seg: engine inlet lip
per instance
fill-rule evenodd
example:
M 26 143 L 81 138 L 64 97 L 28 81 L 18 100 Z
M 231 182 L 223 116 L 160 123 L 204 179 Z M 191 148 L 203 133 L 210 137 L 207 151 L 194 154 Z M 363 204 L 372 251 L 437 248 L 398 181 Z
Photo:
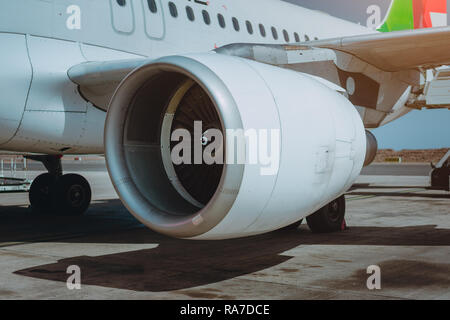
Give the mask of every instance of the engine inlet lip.
M 133 180 L 127 165 L 124 144 L 126 117 L 130 109 L 132 100 L 137 90 L 132 88 L 139 88 L 147 81 L 151 75 L 163 72 L 173 72 L 184 75 L 198 83 L 211 99 L 221 120 L 222 129 L 243 129 L 243 125 L 236 102 L 224 82 L 208 67 L 196 59 L 186 56 L 170 56 L 162 58 L 136 69 L 127 76 L 118 87 L 112 99 L 109 107 L 105 129 L 105 151 L 107 167 L 115 189 L 129 211 L 142 223 L 155 231 L 171 236 L 181 238 L 193 238 L 201 235 L 211 230 L 224 219 L 236 200 L 244 174 L 244 164 L 224 164 L 221 180 L 216 192 L 209 203 L 199 211 L 189 216 L 175 217 L 170 215 L 156 207 L 141 194 Z

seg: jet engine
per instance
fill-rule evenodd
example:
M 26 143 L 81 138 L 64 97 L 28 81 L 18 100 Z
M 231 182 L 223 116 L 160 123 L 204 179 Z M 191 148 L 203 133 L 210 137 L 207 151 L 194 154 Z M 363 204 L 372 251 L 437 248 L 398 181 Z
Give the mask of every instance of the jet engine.
M 105 145 L 108 170 L 115 188 L 124 204 L 137 219 L 153 230 L 173 237 L 199 239 L 223 239 L 247 236 L 268 232 L 287 226 L 309 215 L 340 196 L 352 185 L 362 169 L 366 154 L 366 133 L 359 114 L 351 103 L 326 81 L 293 71 L 240 58 L 213 53 L 164 57 L 138 68 L 132 72 L 121 82 L 110 103 L 105 130 Z M 222 154 L 224 161 L 211 162 L 205 158 L 179 163 L 172 158 L 180 141 L 197 148 L 196 156 L 215 144 L 214 155 Z M 174 139 L 179 129 L 192 135 L 178 140 Z M 184 149 L 179 154 L 185 159 L 196 158 Z M 222 133 L 222 142 L 212 138 L 211 132 Z

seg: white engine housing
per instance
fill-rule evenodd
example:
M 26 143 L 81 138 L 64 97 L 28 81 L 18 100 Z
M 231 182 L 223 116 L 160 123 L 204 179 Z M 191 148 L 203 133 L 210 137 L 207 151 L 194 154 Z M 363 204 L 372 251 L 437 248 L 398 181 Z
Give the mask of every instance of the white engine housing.
M 174 237 L 201 239 L 221 239 L 241 237 L 268 232 L 291 224 L 311 214 L 321 207 L 343 194 L 355 181 L 364 163 L 366 151 L 366 134 L 361 118 L 352 104 L 342 95 L 320 81 L 304 74 L 240 58 L 208 53 L 165 57 L 135 70 L 121 83 L 110 104 L 105 131 L 105 144 L 108 169 L 117 192 L 128 209 L 143 223 L 155 231 Z M 263 164 L 225 164 L 220 182 L 212 198 L 203 208 L 197 208 L 183 198 L 169 180 L 163 164 L 160 141 L 162 120 L 169 101 L 179 89 L 179 83 L 190 78 L 206 92 L 220 117 L 222 129 L 280 130 L 279 170 L 276 175 L 261 175 Z

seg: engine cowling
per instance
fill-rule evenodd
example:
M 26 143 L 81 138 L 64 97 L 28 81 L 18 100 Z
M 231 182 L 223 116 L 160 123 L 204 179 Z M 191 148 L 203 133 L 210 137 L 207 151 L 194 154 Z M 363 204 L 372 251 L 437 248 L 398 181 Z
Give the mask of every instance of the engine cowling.
M 366 135 L 360 116 L 354 107 L 344 96 L 310 76 L 240 58 L 208 53 L 162 58 L 135 70 L 124 79 L 114 94 L 109 107 L 105 132 L 105 142 L 107 165 L 113 183 L 121 199 L 133 215 L 152 230 L 174 237 L 201 239 L 225 239 L 259 234 L 286 226 L 307 216 L 342 194 L 353 184 L 363 165 L 366 151 Z M 171 137 L 175 129 L 181 127 L 192 128 L 193 121 L 202 121 L 205 133 L 212 127 L 224 133 L 223 150 L 225 157 L 238 154 L 244 145 L 246 161 L 220 164 L 175 165 L 169 156 L 172 149 Z M 231 138 L 227 132 L 276 132 L 267 150 L 274 151 L 273 162 L 263 161 L 251 162 L 251 140 L 238 135 Z M 203 135 L 194 139 L 206 139 Z

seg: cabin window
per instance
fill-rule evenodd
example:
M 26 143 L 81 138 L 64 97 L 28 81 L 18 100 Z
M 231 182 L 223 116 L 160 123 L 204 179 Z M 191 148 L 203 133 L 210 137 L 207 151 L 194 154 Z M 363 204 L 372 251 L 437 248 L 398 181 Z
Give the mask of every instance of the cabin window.
M 157 13 L 157 6 L 155 0 L 147 0 L 149 10 L 153 13 Z
M 238 18 L 233 17 L 232 20 L 233 26 L 235 30 L 236 31 L 240 31 L 240 27 L 239 22 L 237 19 Z
M 250 21 L 247 20 L 246 23 L 247 30 L 249 34 L 253 34 L 253 27 Z
M 116 0 L 117 4 L 122 7 L 126 6 L 126 0 Z
M 318 37 L 314 37 L 314 40 L 319 40 L 319 38 Z
M 296 42 L 300 42 L 301 41 L 298 33 L 296 32 L 294 32 L 295 43 Z
M 206 25 L 210 25 L 211 23 L 211 21 L 209 13 L 205 10 L 203 10 L 202 13 L 204 21 L 204 22 Z
M 178 17 L 178 11 L 176 6 L 173 2 L 169 2 L 169 9 L 171 16 L 175 18 Z
M 187 16 L 190 21 L 194 21 L 195 19 L 194 13 L 192 8 L 190 6 L 186 6 L 186 12 Z
M 266 32 L 265 28 L 263 24 L 259 24 L 259 27 L 260 33 L 262 37 L 266 37 Z
M 305 35 L 305 39 L 306 41 L 310 41 L 310 39 L 308 35 Z
M 275 27 L 272 27 L 271 29 L 273 38 L 276 40 L 278 39 L 278 33 Z
M 225 28 L 226 26 L 225 20 L 222 14 L 218 14 L 218 20 L 220 27 Z
M 283 30 L 283 35 L 286 42 L 289 42 L 290 40 L 288 32 L 285 30 Z

